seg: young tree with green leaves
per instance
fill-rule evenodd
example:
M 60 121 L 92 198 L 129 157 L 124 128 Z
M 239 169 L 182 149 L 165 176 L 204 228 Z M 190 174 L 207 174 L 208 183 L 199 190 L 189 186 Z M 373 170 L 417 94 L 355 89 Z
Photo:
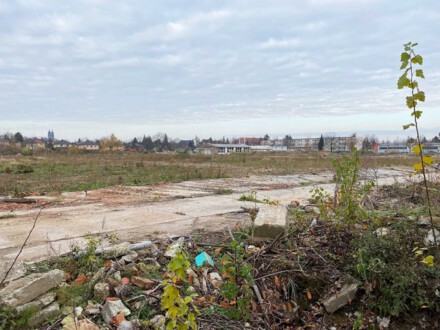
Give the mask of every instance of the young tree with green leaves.
M 408 88 L 410 91 L 410 95 L 406 97 L 406 105 L 411 111 L 411 116 L 413 116 L 413 122 L 402 126 L 404 130 L 414 126 L 416 133 L 416 142 L 412 149 L 414 153 L 419 156 L 420 161 L 414 164 L 414 170 L 422 175 L 426 196 L 429 215 L 435 245 L 437 249 L 437 258 L 439 258 L 439 254 L 433 219 L 430 195 L 428 185 L 427 175 L 426 175 L 428 167 L 432 165 L 434 159 L 430 156 L 424 155 L 423 146 L 419 130 L 419 120 L 423 112 L 418 107 L 418 102 L 425 102 L 425 93 L 419 89 L 419 85 L 416 78 L 424 79 L 425 78 L 423 70 L 415 66 L 423 65 L 423 59 L 421 55 L 415 53 L 414 47 L 418 44 L 410 42 L 404 45 L 404 52 L 401 53 L 401 65 L 400 69 L 405 71 L 403 73 L 399 78 L 397 84 L 398 89 Z

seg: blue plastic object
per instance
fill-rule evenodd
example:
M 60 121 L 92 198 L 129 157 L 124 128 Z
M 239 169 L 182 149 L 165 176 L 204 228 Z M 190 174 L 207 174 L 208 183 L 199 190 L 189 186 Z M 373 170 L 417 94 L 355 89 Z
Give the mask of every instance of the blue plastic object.
M 196 265 L 197 267 L 201 267 L 205 265 L 205 263 L 207 263 L 212 266 L 214 266 L 214 263 L 212 259 L 206 252 L 203 252 L 198 255 L 197 255 L 195 259 Z

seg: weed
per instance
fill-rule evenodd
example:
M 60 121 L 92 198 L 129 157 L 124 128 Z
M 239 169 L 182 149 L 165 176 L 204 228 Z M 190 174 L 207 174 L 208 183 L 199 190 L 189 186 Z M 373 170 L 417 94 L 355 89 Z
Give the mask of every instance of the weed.
M 195 317 L 195 313 L 199 314 L 198 309 L 193 304 L 193 298 L 198 294 L 189 294 L 183 297 L 180 293 L 178 283 L 182 282 L 187 284 L 186 271 L 190 266 L 188 258 L 184 252 L 180 251 L 173 257 L 167 267 L 169 271 L 169 277 L 163 281 L 164 291 L 161 301 L 161 309 L 166 311 L 166 318 L 169 320 L 167 324 L 167 329 L 173 329 L 177 327 L 179 329 L 190 329 L 197 330 L 197 325 Z
M 217 195 L 228 195 L 233 193 L 233 190 L 229 188 L 218 188 L 214 190 L 214 194 Z
M 14 174 L 25 174 L 32 173 L 34 172 L 34 168 L 30 165 L 20 164 L 16 166 L 16 167 L 13 171 Z
M 11 219 L 16 217 L 16 215 L 14 214 L 3 214 L 5 215 L 0 215 L 0 220 L 5 219 Z
M 425 289 L 421 280 L 420 280 L 428 267 L 420 263 L 411 242 L 419 241 L 415 234 L 415 224 L 406 220 L 401 220 L 396 222 L 388 234 L 378 236 L 373 227 L 355 242 L 356 251 L 355 256 L 355 269 L 360 279 L 364 281 L 370 307 L 377 310 L 380 314 L 398 316 L 416 310 L 426 303 L 425 298 Z
M 245 201 L 256 202 L 260 202 L 256 197 L 257 194 L 255 190 L 251 190 L 248 195 L 244 195 L 244 193 L 239 199 L 239 201 Z
M 245 250 L 242 244 L 235 240 L 230 243 L 230 247 L 232 250 L 232 255 L 225 255 L 221 258 L 220 265 L 221 263 L 220 269 L 223 275 L 224 281 L 219 288 L 219 293 L 222 298 L 218 312 L 225 315 L 234 320 L 248 320 L 250 313 L 248 306 L 252 296 L 252 292 L 251 287 L 254 282 L 252 276 L 252 266 L 248 263 L 244 261 Z

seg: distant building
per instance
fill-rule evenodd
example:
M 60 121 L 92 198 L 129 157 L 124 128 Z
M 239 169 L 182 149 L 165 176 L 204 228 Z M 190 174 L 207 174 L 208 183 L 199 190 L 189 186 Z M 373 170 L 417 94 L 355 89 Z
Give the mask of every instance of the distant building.
M 237 142 L 240 144 L 245 144 L 251 146 L 256 146 L 260 145 L 263 140 L 262 138 L 254 137 L 240 137 Z
M 75 146 L 79 149 L 81 150 L 94 151 L 98 151 L 99 149 L 99 143 L 97 142 L 90 141 L 87 141 L 83 142 L 79 142 L 72 145 Z
M 358 150 L 362 150 L 362 145 L 363 139 L 354 135 L 349 137 L 327 136 L 323 136 L 324 142 L 324 150 L 331 152 L 350 152 L 354 147 Z M 318 146 L 320 137 L 315 138 L 302 138 L 292 139 L 290 142 L 290 146 L 292 149 L 309 150 L 318 150 Z
M 382 143 L 384 144 L 379 144 L 378 149 L 378 153 L 409 153 L 410 151 L 410 149 L 406 144 L 402 143 Z
M 205 146 L 197 148 L 197 152 L 207 155 L 218 154 L 222 154 L 222 155 L 226 154 L 235 153 L 246 153 L 250 152 L 250 146 L 243 144 L 210 144 Z

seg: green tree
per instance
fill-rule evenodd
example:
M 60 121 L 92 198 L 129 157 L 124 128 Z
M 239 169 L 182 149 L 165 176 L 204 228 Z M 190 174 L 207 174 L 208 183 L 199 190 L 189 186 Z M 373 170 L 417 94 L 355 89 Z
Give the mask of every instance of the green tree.
M 318 143 L 318 150 L 321 151 L 324 149 L 324 139 L 322 134 Z
M 24 139 L 21 133 L 20 132 L 16 132 L 18 133 L 15 133 L 14 137 L 14 141 L 17 143 L 23 143 Z

